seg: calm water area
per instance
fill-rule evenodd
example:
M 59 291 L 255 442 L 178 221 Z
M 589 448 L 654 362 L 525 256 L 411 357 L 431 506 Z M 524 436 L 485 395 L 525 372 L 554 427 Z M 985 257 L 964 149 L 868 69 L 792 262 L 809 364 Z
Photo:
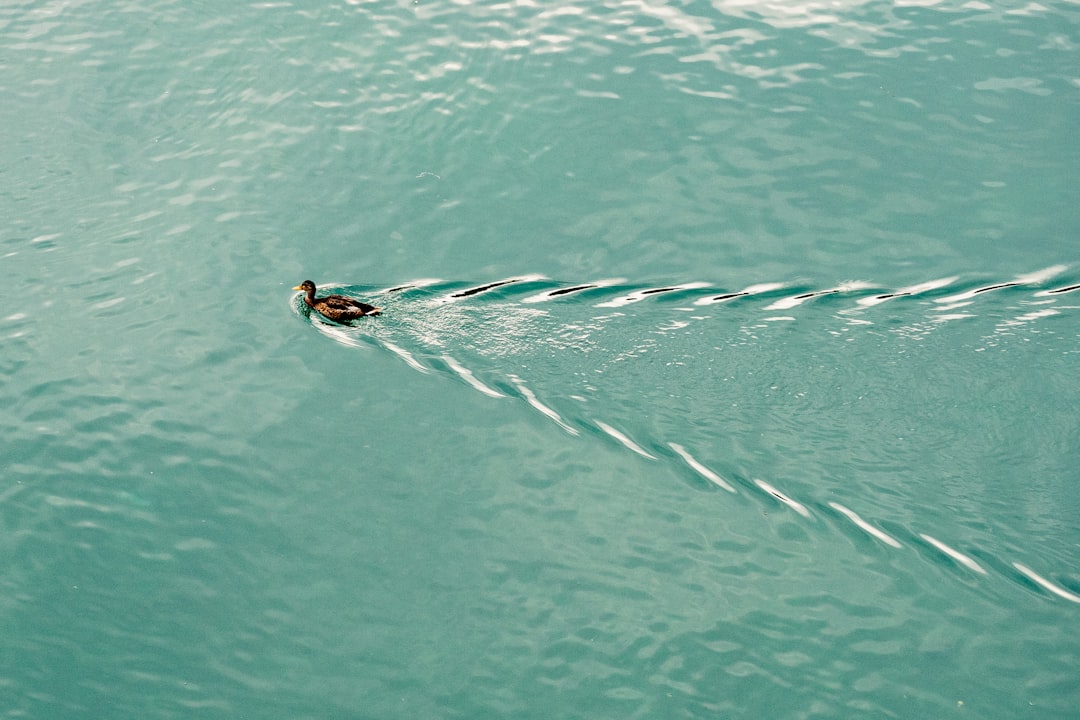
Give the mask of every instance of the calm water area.
M 0 718 L 1003 718 L 1080 717 L 1080 5 L 1069 1 L 600 0 L 596 2 L 0 0 L 0 463 Z M 292 288 L 308 277 L 324 288 L 382 306 L 383 315 L 339 326 L 310 311 Z

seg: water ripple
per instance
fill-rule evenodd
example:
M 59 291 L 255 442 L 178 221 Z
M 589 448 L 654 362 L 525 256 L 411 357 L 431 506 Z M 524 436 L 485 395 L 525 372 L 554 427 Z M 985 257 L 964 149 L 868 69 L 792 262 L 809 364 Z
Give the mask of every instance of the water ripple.
M 874 337 L 880 324 L 895 325 L 894 321 L 876 315 L 895 303 L 913 303 L 909 309 L 926 313 L 928 325 L 915 336 L 925 340 L 926 333 L 963 306 L 965 318 L 999 317 L 1005 310 L 1000 302 L 982 311 L 977 307 L 1000 295 L 1022 311 L 1008 319 L 995 319 L 988 341 L 1056 316 L 1066 307 L 1025 310 L 1026 302 L 1050 303 L 1076 288 L 1075 282 L 1057 280 L 1070 268 L 1058 265 L 1000 282 L 979 282 L 953 277 L 926 281 L 895 289 L 884 289 L 867 282 L 848 282 L 824 289 L 794 288 L 788 282 L 762 282 L 733 293 L 699 282 L 634 288 L 621 281 L 557 283 L 533 274 L 472 285 L 428 280 L 405 283 L 386 289 L 344 288 L 363 297 L 377 295 L 387 312 L 379 321 L 345 327 L 312 318 L 314 326 L 345 344 L 373 344 L 385 347 L 415 369 L 439 371 L 455 377 L 489 398 L 516 396 L 572 436 L 595 429 L 642 459 L 665 462 L 675 456 L 711 485 L 738 494 L 735 486 L 697 458 L 693 436 L 666 438 L 666 432 L 679 432 L 677 426 L 616 422 L 619 404 L 598 395 L 594 383 L 604 366 L 653 356 L 672 357 L 658 337 L 666 337 L 669 343 L 704 334 L 705 323 L 718 323 L 720 318 L 695 314 L 718 303 L 744 303 L 734 319 L 757 334 L 766 327 L 745 314 L 798 309 L 805 314 L 805 303 L 840 302 L 824 316 L 814 312 L 813 325 L 831 316 L 844 324 L 831 334 L 848 342 L 856 340 L 851 331 L 860 330 Z M 571 393 L 565 380 L 548 400 L 532 384 L 550 385 L 547 372 L 530 381 L 517 371 L 501 375 L 490 363 L 501 357 L 512 358 L 524 368 L 539 369 L 533 358 L 546 347 L 579 353 L 584 369 L 594 367 L 593 377 L 583 384 L 580 395 Z M 797 492 L 781 489 L 776 480 L 744 475 L 736 483 L 784 505 L 806 521 L 813 520 L 816 502 L 799 501 Z M 962 567 L 984 576 L 988 572 L 975 560 L 932 535 L 906 528 L 934 522 L 930 514 L 920 520 L 917 513 L 896 525 L 911 538 L 917 537 Z M 848 501 L 827 500 L 823 504 L 887 547 L 903 551 L 904 543 L 873 520 L 848 507 Z M 1023 565 L 1013 565 L 1037 585 L 1058 597 L 1071 600 L 1075 595 Z M 619 343 L 633 348 L 620 351 L 608 344 L 610 323 L 620 326 Z M 631 340 L 625 331 L 644 322 L 648 339 Z M 623 311 L 646 302 L 662 303 L 664 307 L 627 314 Z M 793 428 L 804 447 L 815 428 Z M 610 417 L 599 417 L 579 404 L 609 408 Z M 891 336 L 912 338 L 912 330 L 889 328 Z M 878 468 L 871 463 L 863 468 L 872 473 L 892 467 L 888 460 Z M 887 497 L 897 492 L 886 484 L 877 489 Z M 949 439 L 937 438 L 943 450 L 951 446 Z M 825 465 L 809 472 L 834 472 Z M 304 311 L 302 304 L 293 303 L 297 313 Z M 907 329 L 920 327 L 907 319 Z M 753 343 L 763 342 L 755 333 Z M 689 354 L 702 357 L 700 349 Z

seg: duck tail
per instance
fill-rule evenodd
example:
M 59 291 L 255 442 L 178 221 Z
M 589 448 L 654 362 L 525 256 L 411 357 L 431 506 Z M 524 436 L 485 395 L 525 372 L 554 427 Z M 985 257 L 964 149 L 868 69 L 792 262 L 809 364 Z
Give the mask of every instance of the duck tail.
M 364 314 L 370 316 L 376 316 L 381 315 L 383 309 L 379 307 L 375 307 L 371 310 Z

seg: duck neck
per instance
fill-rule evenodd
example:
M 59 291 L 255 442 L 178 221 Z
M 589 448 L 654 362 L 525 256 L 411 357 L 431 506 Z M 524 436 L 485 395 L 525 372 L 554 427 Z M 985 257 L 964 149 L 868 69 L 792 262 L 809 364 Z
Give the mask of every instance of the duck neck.
M 316 292 L 316 288 L 312 288 L 306 291 L 305 300 L 306 304 L 310 306 L 314 306 Z

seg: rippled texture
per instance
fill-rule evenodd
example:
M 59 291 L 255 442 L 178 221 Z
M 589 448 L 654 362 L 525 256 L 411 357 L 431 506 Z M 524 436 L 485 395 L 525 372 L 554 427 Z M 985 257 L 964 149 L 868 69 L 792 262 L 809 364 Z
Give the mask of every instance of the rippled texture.
M 628 2 L 566 4 L 418 2 L 142 3 L 0 2 L 0 250 L 9 298 L 0 317 L 0 633 L 0 705 L 11 717 L 857 717 L 1071 717 L 1080 703 L 1076 682 L 1080 495 L 1076 483 L 1080 279 L 1075 205 L 1078 12 L 1073 4 Z M 382 317 L 336 327 L 307 312 L 289 288 L 306 279 L 387 307 Z

